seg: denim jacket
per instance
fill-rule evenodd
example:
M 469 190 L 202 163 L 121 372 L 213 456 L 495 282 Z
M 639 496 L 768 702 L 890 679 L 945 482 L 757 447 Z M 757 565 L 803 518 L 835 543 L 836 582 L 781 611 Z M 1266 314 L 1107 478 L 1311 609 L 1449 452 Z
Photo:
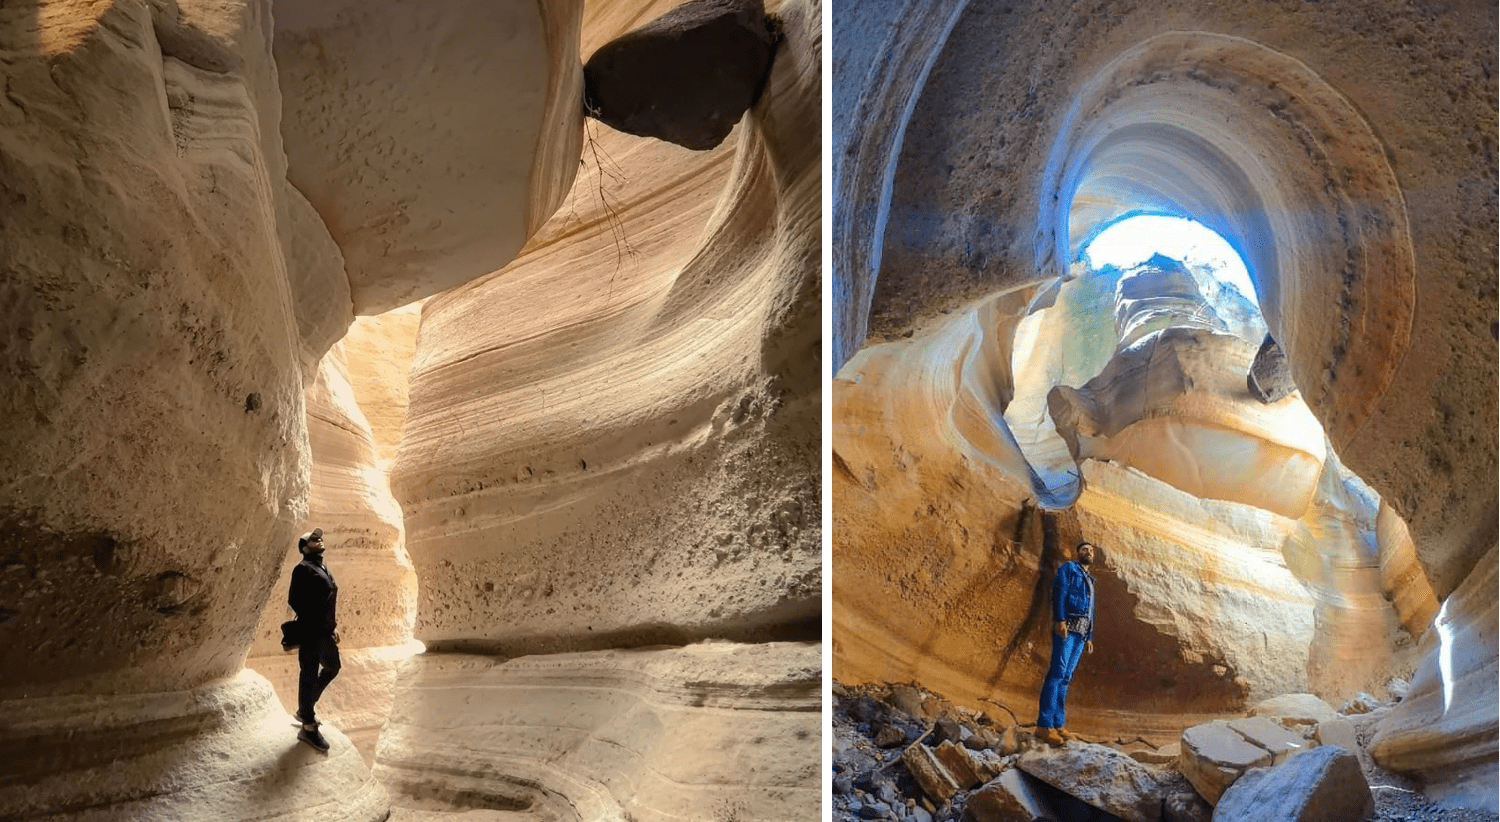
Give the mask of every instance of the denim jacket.
M 1089 620 L 1089 627 L 1084 636 L 1086 641 L 1091 641 L 1095 621 L 1094 616 L 1093 577 L 1075 561 L 1066 561 L 1059 567 L 1054 582 L 1052 596 L 1054 622 L 1063 621 L 1070 617 L 1086 616 Z

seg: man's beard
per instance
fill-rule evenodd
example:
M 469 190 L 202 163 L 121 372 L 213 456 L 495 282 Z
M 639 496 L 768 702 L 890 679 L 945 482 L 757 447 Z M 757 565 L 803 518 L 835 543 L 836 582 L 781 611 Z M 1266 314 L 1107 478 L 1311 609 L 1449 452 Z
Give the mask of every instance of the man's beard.
M 1082 556 L 1077 559 L 1078 564 L 1086 566 L 1091 564 L 1092 560 L 1089 556 Z

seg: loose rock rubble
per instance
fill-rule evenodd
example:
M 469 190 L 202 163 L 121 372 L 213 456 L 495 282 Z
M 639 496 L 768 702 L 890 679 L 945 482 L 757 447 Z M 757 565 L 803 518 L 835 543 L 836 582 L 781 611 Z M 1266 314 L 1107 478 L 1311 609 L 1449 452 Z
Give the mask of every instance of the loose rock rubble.
M 1055 749 L 1044 745 L 1010 714 L 972 711 L 912 685 L 864 685 L 850 688 L 835 683 L 833 807 L 835 820 L 888 820 L 922 822 L 1376 822 L 1478 822 L 1497 818 L 1483 811 L 1441 808 L 1426 798 L 1415 785 L 1378 767 L 1365 751 L 1372 727 L 1391 706 L 1362 693 L 1340 713 L 1312 694 L 1283 695 L 1256 705 L 1248 717 L 1228 717 L 1185 729 L 1179 741 L 1155 749 L 1139 739 L 1097 742 L 1074 739 Z

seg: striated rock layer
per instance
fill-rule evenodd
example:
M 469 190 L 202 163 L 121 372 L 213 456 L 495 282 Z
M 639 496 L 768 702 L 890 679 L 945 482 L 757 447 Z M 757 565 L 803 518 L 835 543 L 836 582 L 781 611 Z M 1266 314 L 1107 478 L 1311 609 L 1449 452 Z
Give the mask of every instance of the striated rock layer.
M 349 337 L 335 345 L 319 366 L 318 379 L 307 393 L 308 422 L 312 461 L 312 493 L 304 529 L 323 528 L 327 562 L 339 585 L 340 674 L 319 705 L 318 716 L 351 737 L 367 761 L 374 760 L 375 742 L 394 698 L 396 677 L 407 658 L 422 648 L 411 640 L 417 601 L 417 577 L 404 548 L 402 519 L 377 453 L 375 439 L 353 386 L 352 374 L 381 369 L 386 358 L 400 357 L 400 350 L 383 352 L 381 358 L 350 361 L 350 343 L 358 341 L 368 350 L 372 325 L 352 328 Z M 286 601 L 293 567 L 302 559 L 292 544 L 260 624 L 246 664 L 271 680 L 287 713 L 297 710 L 298 663 L 296 654 L 281 652 L 279 624 L 295 617 Z M 377 382 L 366 375 L 363 384 Z
M 0 810 L 7 819 L 142 820 L 200 819 L 331 820 L 382 820 L 390 813 L 386 789 L 373 779 L 350 740 L 334 728 L 324 729 L 332 749 L 325 755 L 295 741 L 295 724 L 279 707 L 267 680 L 250 670 L 183 691 L 112 696 L 37 696 L 0 702 L 6 721 L 0 728 L 0 768 L 8 777 L 0 788 Z
M 819 801 L 821 655 L 817 644 L 708 642 L 684 647 L 568 653 L 513 659 L 457 654 L 429 654 L 417 657 L 381 740 L 374 774 L 392 791 L 395 807 L 525 811 L 538 819 L 579 820 L 625 818 L 643 820 L 711 819 L 780 820 L 806 818 Z
M 820 607 L 818 327 L 818 14 L 816 5 L 791 4 L 779 10 L 787 37 L 779 47 L 765 93 L 725 147 L 703 154 L 598 129 L 584 154 L 591 166 L 557 220 L 542 231 L 517 262 L 483 281 L 434 298 L 425 305 L 411 378 L 410 413 L 391 481 L 406 514 L 407 543 L 422 583 L 416 636 L 433 647 L 477 647 L 515 653 L 682 641 L 708 636 L 757 639 L 811 631 Z M 621 27 L 637 20 L 616 9 Z
M 20 0 L 0 7 L 0 269 L 0 535 L 0 696 L 22 752 L 72 736 L 76 744 L 49 749 L 48 767 L 7 784 L 0 817 L 145 818 L 288 816 L 380 818 L 386 802 L 346 739 L 337 738 L 327 777 L 300 778 L 304 749 L 261 678 L 240 672 L 269 603 L 283 596 L 276 578 L 308 516 L 312 464 L 305 390 L 314 390 L 319 361 L 361 311 L 394 293 L 425 293 L 498 268 L 550 214 L 576 170 L 580 70 L 576 51 L 578 8 L 512 5 L 527 21 L 499 51 L 490 36 L 469 37 L 484 55 L 540 55 L 502 68 L 507 89 L 536 90 L 537 106 L 505 108 L 490 82 L 454 83 L 401 62 L 405 55 L 465 57 L 450 46 L 469 21 L 425 4 L 404 10 L 430 24 L 398 32 L 400 48 L 338 9 L 255 0 L 85 3 Z M 411 568 L 401 568 L 395 509 L 362 523 L 368 456 L 348 451 L 319 471 L 346 542 L 380 543 L 381 558 L 350 573 L 394 583 L 406 597 L 355 590 L 340 604 L 368 619 L 350 637 L 366 649 L 405 644 L 412 605 Z M 473 154 L 437 150 L 460 113 L 494 105 L 535 150 L 494 153 L 495 135 L 470 134 L 469 149 L 520 165 L 461 184 Z M 438 286 L 421 271 L 390 271 L 369 260 L 406 260 L 419 252 L 423 264 L 449 272 Z M 408 150 L 447 158 L 449 169 L 410 168 Z M 462 212 L 464 231 L 444 233 L 436 213 Z M 339 105 L 324 109 L 305 93 L 327 90 Z M 343 186 L 303 194 L 289 180 Z M 431 104 L 403 119 L 399 102 Z M 462 190 L 466 184 L 486 189 L 483 203 Z M 307 159 L 332 144 L 338 156 Z
M 1053 389 L 1058 426 L 1076 456 L 1076 499 L 1047 518 L 1037 512 L 1035 472 L 1006 421 L 1010 396 L 1011 340 L 1020 313 L 1036 303 L 1017 292 L 988 299 L 923 329 L 906 341 L 867 347 L 834 380 L 834 666 L 840 681 L 917 681 L 970 703 L 997 701 L 1028 722 L 1048 660 L 1051 574 L 1081 538 L 1100 546 L 1096 652 L 1083 660 L 1070 691 L 1068 725 L 1103 735 L 1127 731 L 1165 740 L 1198 716 L 1237 711 L 1276 693 L 1311 690 L 1338 702 L 1412 670 L 1414 638 L 1385 593 L 1421 601 L 1425 577 L 1408 573 L 1397 587 L 1382 579 L 1377 530 L 1378 497 L 1343 468 L 1296 396 L 1270 407 L 1247 395 L 1243 380 L 1255 343 L 1203 329 L 1170 328 L 1123 348 L 1086 390 Z M 1288 483 L 1284 454 L 1291 441 L 1304 461 L 1297 484 Z M 1196 442 L 1179 432 L 1196 426 L 1205 432 Z
M 1284 350 L 1291 375 L 1337 455 L 1381 497 L 1374 538 L 1381 558 L 1378 589 L 1392 598 L 1406 634 L 1431 634 L 1422 618 L 1483 570 L 1497 535 L 1497 404 L 1495 394 L 1497 168 L 1495 103 L 1496 17 L 1487 5 L 1464 3 L 1436 8 L 1339 0 L 1293 6 L 1264 0 L 1210 6 L 1157 0 L 1102 11 L 1082 4 L 943 1 L 846 4 L 837 10 L 835 66 L 834 122 L 833 368 L 851 368 L 870 335 L 895 335 L 976 301 L 1066 277 L 1078 249 L 1100 226 L 1133 210 L 1194 218 L 1220 232 L 1246 257 L 1271 335 Z M 1368 614 L 1377 609 L 1368 561 L 1336 545 L 1314 577 L 1344 580 L 1337 607 Z M 1332 510 L 1314 501 L 1288 546 L 1289 566 L 1308 568 L 1298 539 L 1365 541 L 1368 529 L 1314 521 Z M 1465 623 L 1478 612 L 1454 607 L 1449 630 L 1477 660 L 1497 657 L 1491 626 Z M 1410 759 L 1405 768 L 1443 779 L 1435 742 L 1427 770 Z M 1317 678 L 1341 664 L 1336 655 L 1314 657 Z M 1474 705 L 1494 738 L 1495 704 Z M 1323 618 L 1318 625 L 1347 638 L 1358 634 Z M 927 371 L 954 363 L 946 357 L 920 363 Z M 921 653 L 915 645 L 891 649 L 896 656 Z M 959 459 L 911 451 L 927 462 Z M 1369 625 L 1391 638 L 1383 618 Z M 907 429 L 883 436 L 910 441 Z M 1468 751 L 1467 730 L 1454 741 Z
M 582 68 L 577 54 L 582 0 L 448 0 L 439 4 L 342 0 L 312 3 L 280 0 L 274 3 L 276 65 L 284 102 L 288 177 L 323 218 L 344 256 L 355 313 L 377 314 L 488 274 L 514 257 L 528 238 L 553 214 L 572 185 L 582 134 Z

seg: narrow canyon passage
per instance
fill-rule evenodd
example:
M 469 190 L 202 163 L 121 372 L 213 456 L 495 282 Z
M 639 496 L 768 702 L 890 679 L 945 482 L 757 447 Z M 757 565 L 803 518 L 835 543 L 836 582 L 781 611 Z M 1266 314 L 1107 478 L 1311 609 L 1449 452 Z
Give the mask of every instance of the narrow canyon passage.
M 8 819 L 790 819 L 816 814 L 821 676 L 818 315 L 821 12 L 818 3 L 348 2 L 34 2 L 0 7 L 0 240 L 4 430 L 0 457 L 0 817 Z M 338 592 L 341 670 L 317 705 L 327 752 L 298 740 L 297 658 L 279 645 L 298 534 L 322 527 Z M 722 71 L 650 73 L 708 50 Z M 665 77 L 711 78 L 718 86 L 668 90 Z
M 1197 780 L 1192 728 L 1242 718 L 1290 693 L 1333 705 L 1381 705 L 1359 726 L 1359 766 L 1403 775 L 1427 803 L 1493 816 L 1496 802 L 1495 248 L 1494 74 L 1428 70 L 1460 56 L 1493 65 L 1493 14 L 1472 3 L 1438 11 L 1400 4 L 1067 5 L 970 1 L 836 8 L 834 121 L 833 668 L 850 731 L 834 749 L 850 779 L 838 812 L 867 814 L 920 797 L 930 815 L 954 817 L 980 794 L 940 788 L 964 769 L 950 745 L 1004 753 L 985 780 L 1022 769 L 1042 782 L 1040 754 L 1004 741 L 1015 726 L 1029 739 L 1049 658 L 1052 576 L 1080 540 L 1099 545 L 1096 652 L 1083 658 L 1068 694 L 1068 729 Z M 1103 270 L 1082 258 L 1090 239 L 1136 213 L 1193 219 L 1222 236 L 1247 267 L 1258 308 L 1169 257 Z M 1198 783 L 1157 797 L 1184 796 L 1183 820 L 1223 792 Z M 893 798 L 876 789 L 890 773 L 911 774 Z M 943 709 L 899 689 L 904 682 L 943 700 Z M 965 728 L 944 734 L 944 710 Z

